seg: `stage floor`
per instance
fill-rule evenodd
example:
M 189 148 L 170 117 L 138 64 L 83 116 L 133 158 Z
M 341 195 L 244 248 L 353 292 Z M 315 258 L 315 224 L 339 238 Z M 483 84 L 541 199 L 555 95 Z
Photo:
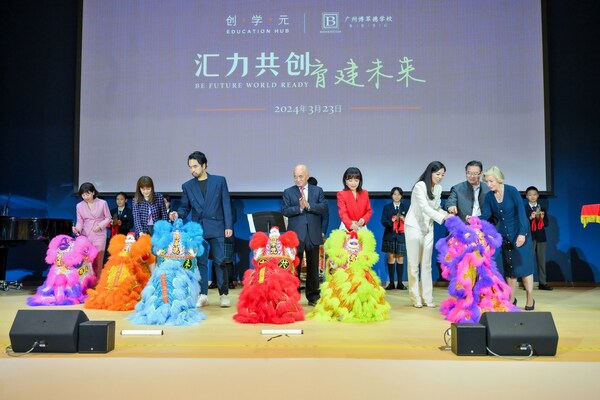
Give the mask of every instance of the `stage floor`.
M 441 317 L 439 309 L 416 309 L 411 306 L 406 291 L 391 291 L 385 296 L 392 306 L 390 321 L 369 324 L 327 323 L 308 320 L 288 325 L 248 325 L 236 323 L 232 318 L 240 289 L 230 291 L 233 307 L 227 309 L 218 307 L 218 294 L 215 289 L 208 292 L 211 305 L 202 309 L 208 319 L 193 327 L 160 327 L 165 333 L 161 336 L 121 336 L 120 331 L 126 329 L 154 329 L 158 327 L 133 325 L 124 319 L 132 312 L 115 312 L 85 309 L 81 306 L 57 307 L 51 309 L 83 309 L 90 320 L 115 320 L 117 333 L 115 350 L 106 354 L 32 354 L 14 359 L 3 353 L 0 357 L 0 398 L 18 398 L 8 388 L 17 382 L 25 383 L 36 370 L 50 386 L 55 385 L 53 376 L 75 377 L 81 371 L 96 384 L 103 385 L 102 379 L 109 379 L 117 385 L 127 385 L 127 376 L 133 372 L 138 394 L 147 391 L 150 399 L 162 392 L 173 394 L 177 389 L 158 388 L 165 375 L 178 380 L 190 376 L 200 379 L 214 394 L 243 393 L 274 394 L 272 379 L 280 377 L 276 387 L 286 382 L 302 387 L 298 398 L 311 394 L 305 382 L 314 380 L 315 390 L 331 391 L 333 398 L 344 392 L 367 395 L 393 393 L 410 387 L 416 393 L 447 393 L 443 389 L 471 379 L 468 374 L 479 377 L 471 385 L 483 385 L 493 376 L 508 374 L 496 384 L 516 388 L 531 389 L 552 398 L 561 393 L 572 396 L 576 393 L 591 395 L 594 380 L 600 371 L 600 288 L 556 288 L 553 292 L 535 290 L 536 311 L 551 311 L 559 336 L 558 350 L 556 357 L 534 357 L 526 361 L 489 357 L 461 357 L 440 348 L 445 346 L 444 333 L 451 325 Z M 4 348 L 10 344 L 9 331 L 18 309 L 27 309 L 26 297 L 34 292 L 27 288 L 20 291 L 0 292 L 0 344 Z M 277 337 L 261 335 L 261 329 L 302 329 L 304 334 Z M 377 379 L 377 388 L 357 390 L 364 379 Z M 446 288 L 434 288 L 434 298 L 438 303 L 447 296 Z M 524 291 L 519 290 L 517 296 L 520 305 L 525 303 Z M 179 391 L 180 395 L 172 398 L 188 398 L 189 391 Z M 216 382 L 236 387 L 235 391 L 228 392 L 232 387 L 220 387 Z M 33 386 L 28 386 L 29 399 L 35 395 Z M 325 387 L 330 385 L 338 386 L 337 391 Z M 237 388 L 242 383 L 249 384 L 246 388 Z M 182 387 L 195 387 L 189 382 Z

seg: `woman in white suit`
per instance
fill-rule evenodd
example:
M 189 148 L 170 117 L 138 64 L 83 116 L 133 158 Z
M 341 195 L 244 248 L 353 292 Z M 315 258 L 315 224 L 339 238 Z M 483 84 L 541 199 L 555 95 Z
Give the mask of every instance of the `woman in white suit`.
M 448 218 L 449 214 L 441 208 L 441 195 L 442 189 L 440 185 L 446 170 L 444 165 L 438 161 L 434 161 L 429 164 L 412 189 L 411 203 L 405 219 L 405 234 L 408 263 L 408 279 L 410 300 L 415 308 L 422 308 L 424 303 L 427 307 L 437 307 L 433 300 L 432 279 L 432 258 L 434 234 L 433 225 L 434 221 L 441 224 Z

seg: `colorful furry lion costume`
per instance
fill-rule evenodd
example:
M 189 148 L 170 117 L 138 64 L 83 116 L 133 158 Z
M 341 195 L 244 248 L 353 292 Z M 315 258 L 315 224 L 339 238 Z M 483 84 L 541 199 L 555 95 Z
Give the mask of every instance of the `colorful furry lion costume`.
M 79 236 L 75 239 L 66 235 L 58 235 L 50 241 L 46 255 L 45 261 L 51 265 L 46 280 L 43 285 L 38 288 L 35 295 L 27 298 L 27 304 L 31 306 L 66 305 L 82 304 L 85 299 L 87 289 L 93 287 L 96 283 L 96 277 L 92 266 L 98 252 L 85 236 Z
M 247 270 L 243 278 L 243 288 L 240 295 L 234 320 L 243 323 L 261 323 L 284 324 L 304 320 L 304 311 L 300 305 L 299 280 L 294 272 L 299 262 L 296 256 L 296 247 L 300 244 L 297 235 L 291 231 L 280 234 L 278 227 L 273 227 L 268 236 L 262 232 L 255 233 L 250 242 L 250 246 L 254 251 L 253 261 L 254 269 Z
M 154 262 L 155 258 L 152 254 L 151 236 L 143 235 L 136 241 L 134 232 L 126 235 L 118 234 L 111 239 L 108 249 L 110 257 L 105 265 L 99 282 L 95 289 L 87 289 L 88 296 L 85 302 L 85 308 L 96 309 L 103 309 L 115 311 L 127 311 L 132 310 L 141 298 L 141 293 L 150 276 L 148 265 Z
M 324 245 L 328 263 L 328 273 L 325 281 L 321 286 L 321 296 L 313 311 L 307 316 L 316 320 L 331 321 L 356 322 L 370 322 L 388 320 L 391 307 L 385 299 L 385 289 L 381 287 L 380 280 L 371 267 L 380 259 L 375 249 L 376 242 L 373 233 L 365 228 L 356 232 L 347 232 L 343 230 L 334 230 L 330 235 Z
M 153 248 L 159 263 L 141 294 L 143 299 L 135 306 L 135 313 L 128 318 L 133 324 L 164 325 L 193 325 L 206 318 L 195 306 L 200 290 L 199 281 L 200 277 L 197 265 L 196 257 L 202 255 L 204 250 L 203 244 L 203 232 L 199 223 L 189 222 L 184 226 L 181 219 L 177 219 L 172 225 L 167 221 L 157 221 L 154 226 L 154 233 L 152 239 Z
M 445 225 L 450 233 L 447 237 L 439 240 L 435 245 L 438 252 L 438 260 L 441 264 L 442 277 L 449 281 L 448 291 L 451 297 L 441 303 L 440 310 L 450 322 L 478 323 L 483 312 L 520 311 L 509 302 L 511 289 L 497 270 L 493 257 L 496 250 L 502 243 L 502 237 L 491 224 L 476 217 L 469 217 L 469 225 L 464 224 L 458 217 L 447 218 Z

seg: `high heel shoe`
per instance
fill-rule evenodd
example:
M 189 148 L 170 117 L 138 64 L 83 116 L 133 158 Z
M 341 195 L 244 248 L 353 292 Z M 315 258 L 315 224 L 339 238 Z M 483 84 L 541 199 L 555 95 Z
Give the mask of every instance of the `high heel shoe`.
M 395 289 L 395 286 L 393 282 L 390 282 L 385 289 L 387 290 L 391 290 Z
M 535 308 L 535 300 L 534 298 L 532 306 L 527 306 L 527 305 L 523 308 L 527 311 L 533 311 Z
M 517 299 L 515 298 L 512 303 L 515 307 L 517 304 Z

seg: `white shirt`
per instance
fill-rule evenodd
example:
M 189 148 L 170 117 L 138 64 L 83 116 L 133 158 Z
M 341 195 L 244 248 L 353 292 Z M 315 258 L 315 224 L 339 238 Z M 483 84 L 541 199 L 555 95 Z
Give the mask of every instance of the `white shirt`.
M 481 189 L 480 185 L 476 186 L 478 187 L 473 187 L 473 191 L 474 199 L 473 207 L 472 216 L 480 216 L 481 214 L 481 210 L 478 197 Z

